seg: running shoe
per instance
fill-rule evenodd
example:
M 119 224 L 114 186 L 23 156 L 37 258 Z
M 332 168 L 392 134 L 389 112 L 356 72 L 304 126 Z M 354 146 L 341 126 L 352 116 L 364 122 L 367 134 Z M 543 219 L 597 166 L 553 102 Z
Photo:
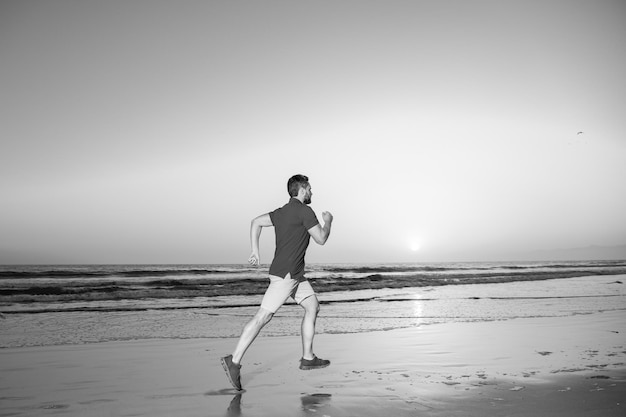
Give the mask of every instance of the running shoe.
M 224 369 L 229 380 L 233 387 L 239 390 L 242 390 L 240 379 L 240 374 L 241 364 L 235 364 L 232 360 L 232 355 L 228 355 L 228 356 L 221 358 L 221 362 Z
M 314 355 L 314 359 L 308 360 L 303 358 L 300 360 L 300 364 L 299 368 L 302 370 L 309 370 L 322 368 L 326 367 L 330 365 L 330 361 L 328 360 L 324 360 L 319 358 Z

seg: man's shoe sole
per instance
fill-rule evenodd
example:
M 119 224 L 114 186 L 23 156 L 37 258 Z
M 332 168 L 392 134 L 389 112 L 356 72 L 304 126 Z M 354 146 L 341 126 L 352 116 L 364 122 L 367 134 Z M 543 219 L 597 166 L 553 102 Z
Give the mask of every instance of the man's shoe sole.
M 302 365 L 301 364 L 299 369 L 304 370 L 311 370 L 324 368 L 329 366 L 330 364 L 329 362 L 328 364 L 322 365 L 312 366 Z

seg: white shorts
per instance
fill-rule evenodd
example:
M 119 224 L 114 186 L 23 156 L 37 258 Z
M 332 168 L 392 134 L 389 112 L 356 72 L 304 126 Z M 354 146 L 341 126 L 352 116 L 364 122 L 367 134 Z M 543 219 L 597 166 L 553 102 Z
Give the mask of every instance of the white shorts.
M 270 283 L 264 295 L 261 305 L 264 309 L 274 313 L 290 298 L 293 298 L 298 305 L 307 298 L 316 294 L 307 279 L 301 281 L 292 279 L 290 273 L 284 278 L 272 275 L 269 275 Z

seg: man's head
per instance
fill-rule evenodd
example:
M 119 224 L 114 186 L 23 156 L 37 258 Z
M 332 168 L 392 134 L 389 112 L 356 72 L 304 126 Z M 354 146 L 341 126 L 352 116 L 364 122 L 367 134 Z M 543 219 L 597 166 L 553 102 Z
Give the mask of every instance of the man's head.
M 293 176 L 289 179 L 287 184 L 288 192 L 291 197 L 299 197 L 299 196 L 303 198 L 303 203 L 307 204 L 311 204 L 311 198 L 312 194 L 310 185 L 308 181 L 308 177 L 303 175 L 298 174 Z

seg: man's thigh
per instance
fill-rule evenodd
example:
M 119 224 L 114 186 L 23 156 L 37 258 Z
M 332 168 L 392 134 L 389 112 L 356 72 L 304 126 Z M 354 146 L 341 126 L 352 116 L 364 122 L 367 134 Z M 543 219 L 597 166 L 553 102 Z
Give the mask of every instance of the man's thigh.
M 310 303 L 306 300 L 313 299 L 317 304 L 317 298 L 315 292 L 312 287 L 308 280 L 303 281 L 299 282 L 297 289 L 293 297 L 296 303 L 305 307 L 304 303 Z
M 283 278 L 277 276 L 269 275 L 270 283 L 264 295 L 261 305 L 261 307 L 273 313 L 275 313 L 290 297 L 295 298 L 300 283 L 296 280 L 292 280 L 290 274 Z

